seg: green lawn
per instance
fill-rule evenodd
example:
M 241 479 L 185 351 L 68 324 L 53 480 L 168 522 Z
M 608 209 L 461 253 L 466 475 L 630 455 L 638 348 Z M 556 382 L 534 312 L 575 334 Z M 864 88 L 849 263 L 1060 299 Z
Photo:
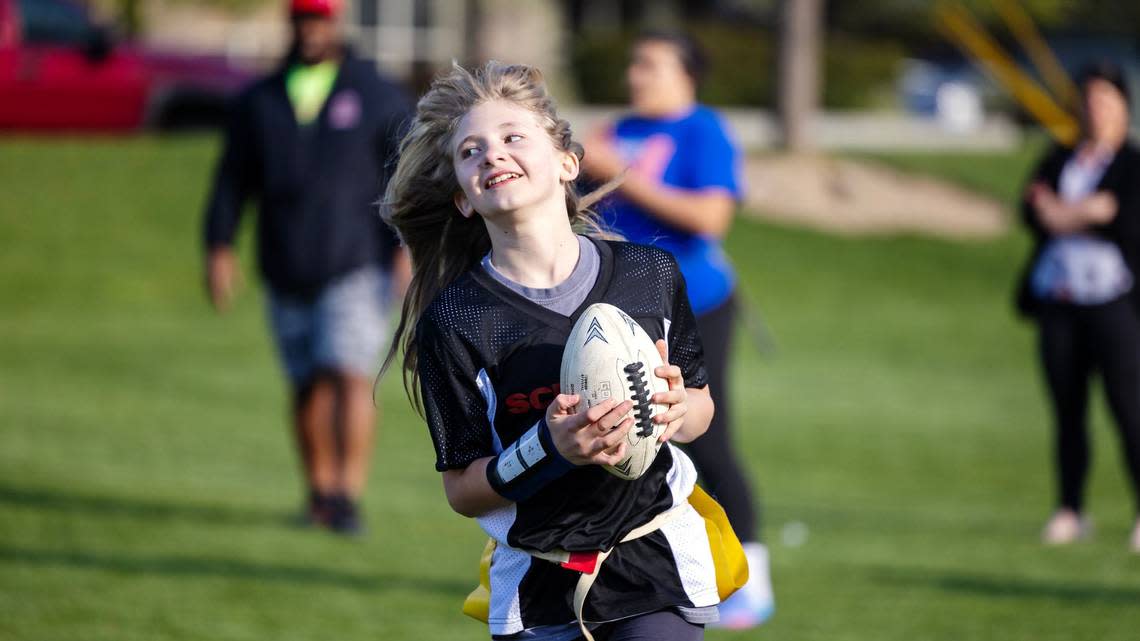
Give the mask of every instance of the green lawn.
M 925 152 L 867 152 L 850 154 L 852 158 L 877 161 L 904 171 L 938 176 L 1009 203 L 1014 202 L 1024 187 L 1029 174 L 1047 148 L 1049 140 L 1041 135 L 1031 135 L 1017 148 L 1007 151 L 981 154 L 965 152 L 933 153 Z
M 285 423 L 285 390 L 266 330 L 260 293 L 250 286 L 231 315 L 220 319 L 204 304 L 200 283 L 199 216 L 215 147 L 212 138 L 0 142 L 0 640 L 26 640 L 481 639 L 485 630 L 457 610 L 473 579 L 483 537 L 475 524 L 448 511 L 425 428 L 408 409 L 396 379 L 382 385 L 384 419 L 366 508 L 371 534 L 357 542 L 289 526 L 301 490 Z M 1131 515 L 1114 434 L 1098 402 L 1095 423 L 1096 459 L 1089 503 L 1099 526 L 1094 541 L 1067 549 L 1043 549 L 1035 539 L 1051 503 L 1047 417 L 1033 357 L 1033 334 L 1010 312 L 1009 291 L 1026 244 L 1020 235 L 970 245 L 917 238 L 848 239 L 740 220 L 729 243 L 745 288 L 776 336 L 777 353 L 761 357 L 747 334 L 740 335 L 734 393 L 740 445 L 765 499 L 779 610 L 771 625 L 748 634 L 709 633 L 709 639 L 868 640 L 1134 640 L 1140 631 L 1140 560 L 1124 551 Z M 945 174 L 1010 198 L 1032 159 L 1024 153 L 1003 157 L 891 157 L 888 162 Z M 793 521 L 808 526 L 806 543 L 789 548 L 780 534 Z

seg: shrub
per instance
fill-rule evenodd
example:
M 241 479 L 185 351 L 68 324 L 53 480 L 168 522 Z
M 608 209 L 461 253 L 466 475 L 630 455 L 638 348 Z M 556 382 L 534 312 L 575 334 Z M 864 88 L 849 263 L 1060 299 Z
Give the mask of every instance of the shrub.
M 771 107 L 775 105 L 777 45 L 771 33 L 757 28 L 717 24 L 693 26 L 690 31 L 706 50 L 710 63 L 710 72 L 700 92 L 700 99 L 708 104 Z M 897 72 L 897 63 L 905 55 L 901 46 L 889 41 L 868 41 L 844 35 L 829 36 L 825 50 L 823 103 L 828 108 L 851 109 L 873 106 L 878 95 L 890 90 Z M 576 39 L 572 54 L 572 75 L 577 85 L 578 94 L 586 103 L 605 104 L 623 103 L 628 99 L 623 79 L 630 47 L 637 34 L 633 32 L 584 34 Z

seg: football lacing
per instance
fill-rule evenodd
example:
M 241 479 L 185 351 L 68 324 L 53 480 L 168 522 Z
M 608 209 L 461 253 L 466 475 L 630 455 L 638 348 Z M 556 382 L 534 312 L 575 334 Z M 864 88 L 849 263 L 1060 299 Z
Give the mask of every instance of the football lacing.
M 634 403 L 633 411 L 636 424 L 638 428 L 638 435 L 644 439 L 653 435 L 654 429 L 649 398 L 649 391 L 643 371 L 644 366 L 640 361 L 625 366 L 624 371 L 630 384 L 631 399 Z

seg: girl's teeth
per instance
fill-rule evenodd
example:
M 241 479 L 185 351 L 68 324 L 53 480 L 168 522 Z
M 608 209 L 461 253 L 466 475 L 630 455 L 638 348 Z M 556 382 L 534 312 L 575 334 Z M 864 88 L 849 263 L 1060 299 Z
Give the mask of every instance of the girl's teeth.
M 518 174 L 508 173 L 499 176 L 488 181 L 488 186 L 493 186 L 505 181 L 509 179 L 518 177 Z

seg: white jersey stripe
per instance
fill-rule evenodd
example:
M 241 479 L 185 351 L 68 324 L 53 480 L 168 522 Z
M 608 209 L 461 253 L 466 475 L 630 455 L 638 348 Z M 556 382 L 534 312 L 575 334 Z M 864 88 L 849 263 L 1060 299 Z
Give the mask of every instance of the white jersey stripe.
M 478 523 L 487 534 L 496 541 L 497 546 L 492 558 L 490 573 L 491 598 L 488 622 L 492 634 L 511 634 L 523 630 L 522 624 L 519 591 L 519 586 L 531 564 L 531 556 L 506 544 L 508 534 L 517 516 L 516 504 L 513 503 L 505 507 L 492 511 L 477 518 Z
M 519 586 L 530 567 L 533 558 L 528 554 L 501 544 L 496 547 L 492 558 L 491 573 L 491 601 L 489 609 L 488 624 L 492 635 L 512 634 L 523 630 Z
M 694 607 L 703 607 L 716 605 L 719 601 L 714 564 L 710 548 L 710 544 L 703 519 L 692 506 L 684 506 L 680 514 L 667 522 L 660 530 L 668 542 L 673 554 L 676 571 L 680 579 L 681 584 Z
M 675 566 L 683 588 L 695 608 L 719 604 L 714 565 L 708 537 L 703 518 L 690 506 L 686 506 L 680 514 L 666 523 L 661 529 L 673 553 Z M 674 506 L 687 502 L 697 479 L 697 472 L 691 460 L 685 452 L 671 443 L 666 443 L 674 460 L 666 479 L 672 494 Z
M 666 478 L 666 482 L 671 492 L 674 507 L 688 500 L 697 479 L 697 473 L 694 465 L 686 453 L 671 442 L 667 442 L 664 446 L 669 448 L 672 458 L 672 464 Z
M 495 416 L 497 409 L 497 398 L 495 394 L 494 388 L 485 369 L 480 369 L 477 375 L 476 383 L 487 404 L 487 416 L 489 424 L 492 425 L 491 433 L 493 442 L 493 448 L 496 454 L 501 453 L 504 449 L 496 430 L 493 428 Z

